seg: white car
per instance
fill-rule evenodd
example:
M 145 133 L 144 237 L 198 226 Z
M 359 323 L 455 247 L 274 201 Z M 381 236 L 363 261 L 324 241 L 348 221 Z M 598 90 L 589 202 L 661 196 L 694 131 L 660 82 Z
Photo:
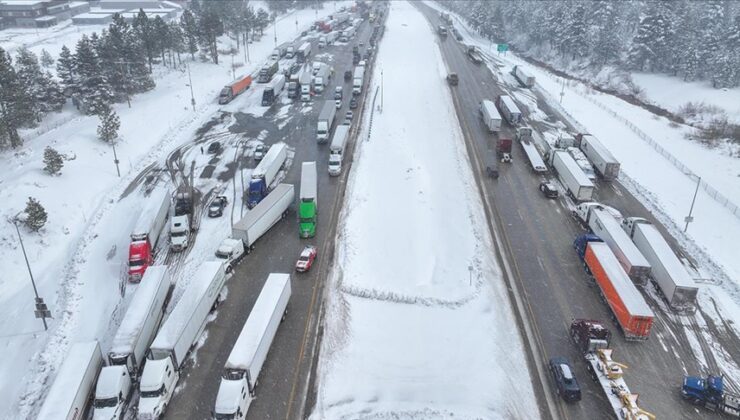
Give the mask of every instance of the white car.
M 340 109 L 342 105 L 342 101 L 338 99 L 336 100 L 335 101 L 336 109 Z

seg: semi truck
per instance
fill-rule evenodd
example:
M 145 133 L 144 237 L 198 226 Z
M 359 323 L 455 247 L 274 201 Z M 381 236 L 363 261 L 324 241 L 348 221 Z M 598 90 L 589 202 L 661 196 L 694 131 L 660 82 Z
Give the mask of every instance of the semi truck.
M 220 260 L 225 264 L 227 273 L 229 273 L 245 254 L 244 245 L 241 240 L 230 238 L 225 238 L 218 247 L 215 253 L 215 257 Z
M 232 228 L 232 238 L 241 240 L 248 254 L 253 247 L 256 241 L 273 226 L 285 216 L 290 206 L 294 199 L 294 186 L 291 184 L 278 184 L 275 188 L 266 198 L 261 201 L 239 221 Z
M 511 73 L 523 87 L 532 88 L 535 83 L 535 77 L 530 75 L 522 69 L 520 65 L 515 65 L 512 69 Z
M 87 414 L 89 409 L 93 394 L 94 387 L 104 362 L 100 347 L 97 341 L 81 342 L 72 344 L 59 370 L 39 412 L 38 419 L 62 419 L 71 420 L 87 418 Z
M 318 201 L 317 166 L 315 161 L 313 162 L 303 162 L 301 170 L 301 178 L 299 202 L 299 234 L 301 238 L 315 237 L 318 211 Z
M 588 177 L 584 173 L 569 153 L 565 151 L 558 150 L 551 152 L 551 163 L 556 172 L 558 177 L 565 187 L 567 192 L 577 201 L 587 201 L 592 199 L 594 185 Z
M 299 63 L 303 63 L 307 62 L 309 57 L 310 57 L 311 51 L 311 43 L 309 42 L 304 42 L 298 49 L 296 53 L 296 62 Z
M 139 282 L 143 276 L 146 270 L 154 261 L 154 251 L 167 220 L 170 206 L 170 196 L 168 191 L 164 189 L 156 189 L 150 194 L 131 234 L 131 242 L 129 246 L 129 256 L 128 260 L 129 268 L 128 272 L 130 281 Z
M 214 412 L 216 418 L 243 419 L 246 415 L 249 406 L 256 393 L 259 375 L 280 324 L 287 314 L 287 307 L 291 294 L 291 282 L 289 274 L 277 273 L 271 273 L 268 277 L 230 353 L 225 365 L 216 400 Z
M 189 353 L 206 326 L 209 313 L 218 303 L 226 278 L 224 267 L 222 261 L 208 261 L 200 264 L 179 300 L 157 334 L 147 354 L 147 361 L 139 384 L 140 396 L 138 407 L 138 419 L 153 420 L 162 417 L 171 398 L 180 376 L 180 370 Z
M 270 193 L 271 187 L 275 180 L 280 170 L 284 165 L 287 159 L 287 147 L 285 143 L 280 142 L 273 145 L 268 151 L 254 170 L 249 184 L 247 205 L 250 209 L 254 207 Z
M 497 145 L 496 150 L 498 159 L 502 162 L 512 162 L 511 152 L 512 154 L 512 147 L 513 141 L 509 138 L 499 138 L 497 141 Z
M 195 216 L 195 201 L 192 195 L 192 190 L 185 188 L 174 195 L 174 213 L 171 219 L 169 231 L 170 235 L 170 249 L 176 252 L 182 251 L 188 247 L 191 231 L 197 230 L 197 224 L 199 219 Z
M 340 38 L 339 36 L 339 41 L 342 42 L 349 42 L 354 36 L 356 32 L 356 28 L 352 26 L 349 26 L 349 27 L 342 31 Z
M 252 78 L 251 75 L 246 75 L 240 77 L 224 87 L 221 91 L 219 95 L 219 104 L 226 104 L 230 102 L 237 96 L 242 93 L 250 87 L 252 82 Z
M 482 117 L 485 124 L 491 133 L 499 132 L 501 128 L 501 123 L 502 121 L 501 116 L 493 102 L 488 100 L 482 100 L 480 106 L 480 112 Z
M 605 180 L 609 181 L 617 178 L 620 170 L 620 164 L 603 144 L 595 137 L 589 134 L 578 134 L 575 138 L 579 148 L 589 160 L 600 176 Z
M 279 67 L 278 61 L 274 60 L 270 60 L 263 65 L 259 72 L 257 83 L 267 83 L 271 81 L 274 75 L 278 73 Z
M 313 78 L 313 84 L 315 93 L 320 94 L 324 91 L 325 88 L 328 84 L 331 78 L 331 74 L 332 70 L 330 66 L 322 62 L 320 66 Z
M 286 53 L 285 57 L 288 59 L 290 59 L 294 58 L 295 54 L 295 48 L 293 45 L 289 45 L 286 49 Z
M 283 89 L 285 84 L 285 76 L 281 74 L 277 75 L 270 81 L 268 86 L 264 89 L 262 98 L 261 103 L 262 106 L 271 106 L 274 102 L 280 93 Z
M 330 153 L 328 165 L 328 172 L 330 176 L 340 176 L 342 169 L 343 153 L 349 137 L 350 125 L 341 125 L 336 128 L 330 147 Z
M 636 217 L 629 217 L 622 220 L 622 227 L 638 249 L 651 265 L 650 276 L 654 281 L 671 307 L 680 311 L 691 311 L 695 309 L 698 289 L 688 272 L 656 227 L 644 218 Z
M 590 202 L 577 205 L 574 211 L 575 216 L 596 235 L 608 244 L 627 274 L 638 284 L 645 284 L 652 266 L 623 229 L 615 213 L 622 219 L 616 210 L 599 203 Z
M 521 112 L 510 96 L 506 95 L 500 95 L 498 98 L 497 104 L 501 114 L 507 121 L 510 125 L 515 126 L 521 123 L 522 117 Z
M 631 392 L 623 376 L 626 365 L 617 362 L 612 359 L 613 351 L 609 346 L 611 335 L 609 331 L 599 320 L 573 319 L 570 328 L 571 337 L 583 355 L 587 365 L 587 369 L 593 378 L 600 386 L 611 408 L 612 414 L 618 419 L 641 420 L 654 420 L 655 416 L 639 407 L 638 402 L 638 395 Z
M 710 410 L 721 413 L 733 418 L 740 418 L 740 394 L 736 394 L 731 392 L 726 389 L 723 376 L 719 375 L 710 375 L 706 377 L 684 376 L 683 383 L 681 389 L 681 396 L 693 404 L 704 407 Z
M 610 308 L 617 323 L 622 330 L 627 340 L 647 340 L 654 320 L 654 315 L 642 296 L 636 288 L 610 248 L 598 236 L 591 234 L 577 236 L 574 242 L 574 247 L 580 258 L 600 289 L 600 293 Z
M 358 95 L 362 93 L 362 91 L 364 80 L 364 76 L 365 70 L 364 66 L 357 66 L 354 71 L 353 76 L 353 92 L 352 90 L 353 95 Z
M 332 126 L 334 122 L 336 113 L 336 107 L 334 101 L 326 100 L 323 105 L 317 122 L 317 143 L 322 144 L 328 142 Z
M 532 129 L 529 127 L 519 127 L 516 131 L 516 138 L 521 145 L 529 161 L 533 171 L 537 173 L 547 173 L 547 168 L 543 160 L 532 139 Z

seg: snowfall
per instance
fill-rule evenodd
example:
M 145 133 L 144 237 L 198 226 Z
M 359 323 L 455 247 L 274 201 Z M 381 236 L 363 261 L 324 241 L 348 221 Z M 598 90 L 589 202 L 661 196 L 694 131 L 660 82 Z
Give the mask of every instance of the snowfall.
M 146 200 L 144 196 L 154 188 L 173 188 L 164 166 L 166 157 L 178 149 L 184 162 L 195 160 L 197 172 L 209 165 L 210 156 L 202 154 L 192 142 L 201 126 L 215 118 L 214 128 L 202 139 L 216 139 L 229 149 L 244 148 L 249 154 L 259 139 L 242 138 L 227 131 L 232 119 L 219 120 L 220 110 L 250 112 L 260 116 L 266 109 L 259 106 L 261 91 L 250 90 L 226 106 L 218 106 L 217 101 L 219 90 L 233 79 L 231 58 L 222 54 L 219 66 L 187 58 L 192 84 L 185 66 L 175 70 L 155 66 L 156 89 L 132 98 L 131 105 L 117 104 L 115 109 L 121 119 L 120 140 L 116 146 L 121 174 L 117 177 L 112 148 L 96 139 L 97 118 L 81 115 L 69 105 L 60 113 L 47 116 L 39 127 L 21 132 L 25 144 L 21 152 L 4 151 L 0 160 L 0 219 L 7 221 L 22 211 L 29 196 L 37 198 L 49 213 L 49 219 L 39 235 L 20 229 L 39 294 L 51 310 L 48 333 L 44 331 L 41 320 L 33 318 L 34 294 L 14 226 L 9 222 L 0 223 L 0 261 L 4 274 L 0 279 L 0 303 L 5 321 L 0 329 L 0 419 L 34 418 L 71 344 L 78 341 L 97 339 L 106 353 L 137 286 L 126 283 L 126 264 L 129 235 Z M 231 210 L 241 208 L 239 179 L 249 179 L 249 174 L 242 174 L 225 188 L 214 178 L 196 179 L 195 186 L 201 191 L 225 194 L 236 199 L 226 207 L 232 218 L 203 219 L 197 242 L 186 257 L 176 256 L 170 276 L 176 283 L 172 302 L 178 299 L 198 265 L 212 256 L 220 241 L 230 234 L 231 219 L 238 220 L 242 214 Z M 316 20 L 334 12 L 335 5 L 331 4 L 320 10 L 309 9 L 294 11 L 278 17 L 276 27 L 268 26 L 261 40 L 249 45 L 249 61 L 243 48 L 234 58 L 235 75 L 256 72 L 275 47 L 274 32 L 278 44 L 294 40 Z M 75 26 L 63 24 L 49 29 L 16 29 L 0 31 L 0 45 L 12 54 L 23 44 L 38 55 L 44 48 L 55 57 L 65 44 L 71 48 L 82 35 L 101 31 L 102 26 Z M 45 146 L 52 146 L 68 157 L 60 176 L 52 177 L 43 172 L 42 156 Z M 215 164 L 215 174 L 228 171 L 225 161 Z M 219 48 L 227 49 L 234 43 L 224 37 Z M 352 5 L 350 1 L 339 1 L 335 7 Z M 281 107 L 278 119 L 289 118 Z M 191 85 L 196 109 L 191 108 Z
M 327 302 L 327 322 L 319 369 L 319 393 L 314 417 L 429 418 L 441 417 L 536 418 L 526 364 L 488 235 L 475 228 L 485 223 L 454 111 L 443 80 L 445 71 L 429 25 L 408 3 L 394 2 L 376 64 L 385 72 L 383 112 L 375 112 L 372 130 L 366 125 L 354 161 Z M 38 289 L 52 313 L 48 333 L 33 315 L 33 291 L 13 224 L 0 222 L 0 303 L 5 321 L 0 326 L 0 418 L 33 418 L 72 342 L 97 338 L 105 352 L 136 287 L 125 283 L 125 263 L 130 231 L 144 203 L 140 173 L 161 179 L 151 188 L 160 188 L 169 175 L 160 173 L 167 155 L 177 149 L 203 169 L 210 159 L 191 146 L 199 127 L 217 117 L 220 109 L 261 112 L 255 92 L 243 95 L 224 108 L 215 104 L 219 89 L 232 79 L 231 60 L 223 55 L 220 66 L 189 60 L 192 84 L 185 69 L 155 68 L 156 89 L 115 107 L 123 123 L 117 148 L 121 174 L 117 176 L 112 149 L 96 139 L 97 118 L 80 115 L 71 107 L 45 118 L 38 128 L 22 132 L 26 144 L 21 152 L 3 151 L 0 161 L 0 217 L 6 221 L 22 210 L 29 195 L 39 199 L 50 215 L 40 235 L 20 230 Z M 685 173 L 687 168 L 735 204 L 740 203 L 740 163 L 722 148 L 710 149 L 684 138 L 689 127 L 673 124 L 642 109 L 527 64 L 513 53 L 497 56 L 495 47 L 455 19 L 466 41 L 478 45 L 497 64 L 491 66 L 511 88 L 516 82 L 507 74 L 513 65 L 522 65 L 538 79 L 536 88 L 583 130 L 597 136 L 623 164 L 620 181 L 663 222 L 701 269 L 700 305 L 740 324 L 740 263 L 735 242 L 740 235 L 740 219 L 701 188 L 687 233 L 682 232 L 696 182 Z M 633 75 L 649 100 L 673 111 L 690 100 L 721 106 L 735 121 L 740 120 L 740 89 L 717 91 L 699 82 L 689 84 L 663 75 Z M 42 48 L 56 56 L 64 43 L 71 48 L 83 33 L 99 32 L 103 27 L 62 25 L 46 29 L 0 31 L 0 45 L 12 54 L 23 44 L 39 55 Z M 197 265 L 211 256 L 221 238 L 226 237 L 242 203 L 236 199 L 227 210 L 233 217 L 204 220 L 195 246 L 170 275 L 177 283 L 173 299 L 178 299 Z M 334 11 L 330 4 L 323 11 L 301 10 L 277 18 L 278 43 L 295 39 L 312 21 Z M 249 46 L 251 59 L 235 56 L 236 75 L 257 70 L 274 46 L 271 35 Z M 60 177 L 51 177 L 42 171 L 42 150 L 50 144 L 68 157 Z M 242 139 L 228 133 L 229 119 L 217 122 L 209 135 L 229 146 L 251 148 L 257 139 Z M 499 384 L 492 373 L 516 366 L 519 380 Z M 517 100 L 536 108 L 531 94 L 512 88 Z M 208 179 L 195 181 L 200 191 L 210 191 L 221 183 Z M 515 392 L 521 396 L 515 402 L 495 397 Z M 231 196 L 240 188 L 236 183 L 219 192 Z M 376 67 L 372 90 L 380 84 Z M 227 170 L 221 161 L 215 171 Z M 191 108 L 191 86 L 196 110 Z
M 376 109 L 371 126 L 365 126 L 359 136 L 338 233 L 336 262 L 331 275 L 325 329 L 320 352 L 317 405 L 311 419 L 390 418 L 538 418 L 538 413 L 522 346 L 488 229 L 449 91 L 444 82 L 445 67 L 428 22 L 413 5 L 403 2 L 392 2 L 368 95 L 369 102 L 380 82 L 381 68 L 384 76 L 382 113 Z

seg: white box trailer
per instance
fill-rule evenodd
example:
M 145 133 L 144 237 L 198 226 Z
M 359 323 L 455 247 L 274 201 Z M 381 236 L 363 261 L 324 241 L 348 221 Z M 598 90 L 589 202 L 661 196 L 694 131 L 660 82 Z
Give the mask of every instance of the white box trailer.
M 141 241 L 148 240 L 152 248 L 154 248 L 163 229 L 168 216 L 171 201 L 169 192 L 165 189 L 160 188 L 152 191 L 136 222 L 135 227 L 130 236 L 132 241 Z
M 359 95 L 362 91 L 364 80 L 364 76 L 365 70 L 364 66 L 356 66 L 353 75 L 353 92 L 352 90 L 353 95 Z
M 240 239 L 248 250 L 253 248 L 255 242 L 274 225 L 283 218 L 294 199 L 294 186 L 291 184 L 279 184 L 267 197 L 262 200 L 239 221 L 232 228 L 232 237 L 235 239 Z
M 558 177 L 564 185 L 569 194 L 577 201 L 584 201 L 591 200 L 594 188 L 594 185 L 581 169 L 570 154 L 565 151 L 556 150 L 552 154 L 552 163 L 553 167 L 557 173 Z
M 167 266 L 159 265 L 149 267 L 135 293 L 112 342 L 111 348 L 108 353 L 108 361 L 111 366 L 120 365 L 125 366 L 132 378 L 137 378 L 143 368 L 146 353 L 155 336 L 165 311 L 171 286 L 171 282 L 167 274 Z
M 651 265 L 650 275 L 660 289 L 670 306 L 678 310 L 694 310 L 696 306 L 696 301 L 698 289 L 688 272 L 659 231 L 647 220 L 637 217 L 631 217 L 622 220 L 622 227 Z
M 155 419 L 162 416 L 179 379 L 179 372 L 188 354 L 207 324 L 208 315 L 217 303 L 226 280 L 226 276 L 223 261 L 208 261 L 200 264 L 181 297 L 163 324 L 150 347 L 140 383 L 139 418 L 148 418 Z
M 267 190 L 271 186 L 280 170 L 287 160 L 287 144 L 280 142 L 271 146 L 260 162 L 252 172 L 252 179 L 258 179 L 263 181 Z
M 515 65 L 512 70 L 512 74 L 522 86 L 529 88 L 533 87 L 535 83 L 535 77 L 530 75 L 525 71 L 519 65 Z
M 317 122 L 317 143 L 326 143 L 329 138 L 332 126 L 334 122 L 336 113 L 336 107 L 333 100 L 326 100 L 323 105 Z
M 603 144 L 595 137 L 589 134 L 579 134 L 576 138 L 579 143 L 579 148 L 586 156 L 601 177 L 606 180 L 612 180 L 618 177 L 620 169 L 620 164 Z
M 495 105 L 492 101 L 488 100 L 482 100 L 480 106 L 480 112 L 482 116 L 484 122 L 488 128 L 490 132 L 496 132 L 500 131 L 502 119 L 500 114 Z
M 74 343 L 71 347 L 64 360 L 45 399 L 37 418 L 41 420 L 79 420 L 84 418 L 90 405 L 91 399 L 97 379 L 104 362 L 102 353 L 98 341 Z
M 310 162 L 302 162 L 301 179 L 300 192 L 299 197 L 300 201 L 311 202 L 317 203 L 317 172 L 315 160 Z
M 500 111 L 502 116 L 507 120 L 507 122 L 513 126 L 515 126 L 521 122 L 522 118 L 521 112 L 511 97 L 507 95 L 501 95 L 498 99 L 498 107 Z
M 539 173 L 547 173 L 547 168 L 543 160 L 532 139 L 533 132 L 530 127 L 519 127 L 516 131 L 516 138 L 522 146 L 534 172 Z
M 342 155 L 347 143 L 349 137 L 350 125 L 339 125 L 336 129 L 331 142 L 330 147 L 330 154 L 337 154 Z
M 271 272 L 243 327 L 225 364 L 224 370 L 216 401 L 215 414 L 235 415 L 240 409 L 245 415 L 251 399 L 255 394 L 259 374 L 262 368 L 281 321 L 287 312 L 287 307 L 291 294 L 291 280 L 288 274 Z M 248 394 L 240 392 L 246 388 Z
M 623 229 L 613 213 L 618 213 L 615 209 L 607 207 L 599 203 L 591 202 L 579 204 L 576 208 L 575 212 L 577 216 L 585 224 L 610 247 L 627 274 L 637 283 L 644 283 L 651 270 L 651 266 Z

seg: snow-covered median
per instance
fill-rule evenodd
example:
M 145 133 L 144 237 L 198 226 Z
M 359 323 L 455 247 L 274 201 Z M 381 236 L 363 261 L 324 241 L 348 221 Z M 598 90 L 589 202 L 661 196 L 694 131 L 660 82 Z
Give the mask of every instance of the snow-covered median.
M 408 2 L 393 2 L 376 63 L 370 97 L 379 83 L 382 68 L 384 80 L 384 105 L 382 113 L 375 111 L 371 136 L 367 137 L 367 126 L 359 138 L 338 236 L 336 263 L 330 279 L 325 327 L 318 370 L 318 398 L 312 419 L 380 418 L 538 418 L 538 413 L 522 346 L 490 237 L 452 101 L 444 80 L 445 68 L 433 33 L 425 18 Z

